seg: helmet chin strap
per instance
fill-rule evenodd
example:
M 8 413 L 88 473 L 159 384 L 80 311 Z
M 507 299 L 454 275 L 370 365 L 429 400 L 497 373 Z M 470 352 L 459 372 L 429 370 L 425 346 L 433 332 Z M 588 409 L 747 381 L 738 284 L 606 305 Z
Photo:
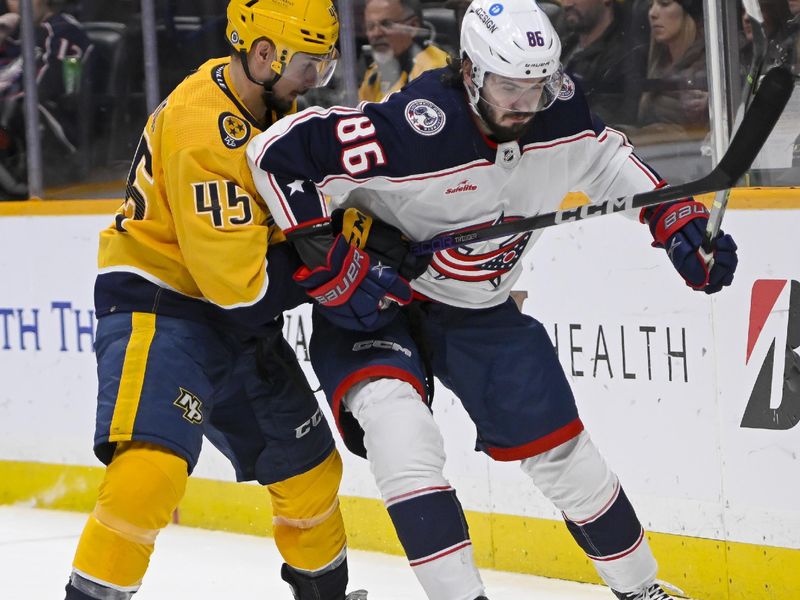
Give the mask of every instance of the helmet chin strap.
M 484 119 L 478 108 L 478 103 L 480 99 L 480 89 L 475 84 L 473 75 L 470 82 L 465 81 L 463 82 L 468 98 L 470 107 L 474 114 L 479 118 Z
M 251 82 L 264 88 L 267 93 L 271 93 L 274 86 L 279 80 L 281 77 L 281 73 L 276 73 L 272 79 L 266 82 L 255 79 L 252 75 L 249 69 L 249 64 L 247 58 L 247 52 L 243 50 L 239 50 L 240 61 L 243 67 L 244 72 L 246 76 Z

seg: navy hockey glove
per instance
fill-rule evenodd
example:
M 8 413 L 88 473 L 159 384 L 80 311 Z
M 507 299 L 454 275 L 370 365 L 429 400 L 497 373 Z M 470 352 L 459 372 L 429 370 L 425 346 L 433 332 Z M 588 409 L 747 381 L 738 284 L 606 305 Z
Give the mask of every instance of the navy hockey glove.
M 411 302 L 412 292 L 408 281 L 399 275 L 396 269 L 377 260 L 372 260 L 366 251 L 350 245 L 341 234 L 336 237 L 327 257 L 327 265 L 312 270 L 304 266 L 294 273 L 294 278 L 321 307 L 323 315 L 336 325 L 344 328 L 365 331 L 373 331 L 387 324 L 396 316 L 400 306 Z
M 426 271 L 433 255 L 416 256 L 410 252 L 410 246 L 409 241 L 400 230 L 393 226 L 371 217 L 355 208 L 335 209 L 331 215 L 331 224 L 334 235 L 341 233 L 350 244 L 366 250 L 373 262 L 378 261 L 385 265 L 389 265 L 398 271 L 401 277 L 407 280 L 415 279 Z
M 731 284 L 738 261 L 736 252 L 737 246 L 731 236 L 721 231 L 713 242 L 712 258 L 708 261 L 700 251 L 708 218 L 708 212 L 704 205 L 694 200 L 682 200 L 643 209 L 639 219 L 648 223 L 654 239 L 653 246 L 665 249 L 671 262 L 688 286 L 712 294 Z

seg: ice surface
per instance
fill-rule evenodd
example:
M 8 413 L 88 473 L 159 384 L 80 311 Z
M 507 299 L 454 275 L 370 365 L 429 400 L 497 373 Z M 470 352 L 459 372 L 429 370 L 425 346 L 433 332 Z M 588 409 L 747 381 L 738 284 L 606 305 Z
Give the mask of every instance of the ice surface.
M 159 536 L 149 572 L 135 600 L 291 600 L 291 594 L 278 575 L 281 559 L 271 538 L 217 532 L 172 525 Z M 75 547 L 85 519 L 84 514 L 0 505 L 0 571 L 5 589 L 0 590 L 0 598 L 7 600 L 62 600 Z M 369 590 L 369 600 L 426 600 L 424 595 L 405 560 L 401 557 L 355 550 L 349 550 L 351 590 L 361 587 Z M 504 572 L 483 570 L 482 574 L 490 600 L 609 600 L 614 597 L 607 588 Z

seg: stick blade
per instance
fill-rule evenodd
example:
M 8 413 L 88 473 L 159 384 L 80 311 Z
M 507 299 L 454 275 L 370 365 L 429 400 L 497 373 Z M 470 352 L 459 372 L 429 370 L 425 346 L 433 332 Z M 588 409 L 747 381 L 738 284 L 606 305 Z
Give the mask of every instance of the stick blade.
M 733 138 L 728 149 L 716 169 L 726 175 L 730 181 L 730 188 L 749 169 L 780 117 L 794 90 L 794 77 L 785 67 L 774 67 L 768 71 L 760 83 L 758 89 Z

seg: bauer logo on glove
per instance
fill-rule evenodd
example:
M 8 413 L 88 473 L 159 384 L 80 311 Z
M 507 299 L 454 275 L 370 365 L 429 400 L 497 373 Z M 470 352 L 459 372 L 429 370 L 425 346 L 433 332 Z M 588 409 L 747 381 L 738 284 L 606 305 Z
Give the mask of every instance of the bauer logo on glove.
M 712 251 L 709 257 L 702 250 L 705 229 L 708 221 L 708 211 L 705 206 L 694 200 L 688 199 L 661 204 L 655 207 L 643 209 L 639 219 L 648 224 L 654 239 L 653 246 L 665 249 L 669 259 L 689 287 L 712 294 L 731 284 L 738 261 L 736 252 L 737 247 L 731 236 L 720 231 L 718 236 L 712 241 Z
M 373 331 L 387 324 L 395 317 L 401 306 L 412 302 L 412 292 L 409 282 L 401 276 L 395 268 L 371 257 L 367 250 L 363 250 L 349 244 L 341 233 L 336 237 L 327 257 L 327 265 L 311 270 L 303 266 L 293 275 L 296 282 L 307 290 L 308 294 L 318 302 L 322 313 L 329 321 L 341 327 L 354 330 Z
M 337 306 L 347 302 L 353 290 L 363 279 L 366 274 L 367 269 L 364 267 L 369 265 L 369 260 L 366 254 L 353 247 L 350 253 L 345 273 L 339 278 L 332 279 L 329 283 L 310 291 L 317 302 L 324 305 Z

